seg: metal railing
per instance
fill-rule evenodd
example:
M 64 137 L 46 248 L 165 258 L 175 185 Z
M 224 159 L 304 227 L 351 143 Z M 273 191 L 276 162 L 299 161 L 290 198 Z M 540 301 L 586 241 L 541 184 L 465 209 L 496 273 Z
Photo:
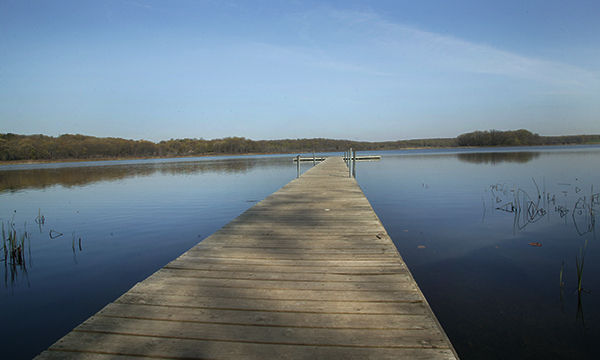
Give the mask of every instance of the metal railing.
M 348 167 L 349 171 L 349 177 L 356 178 L 356 151 L 354 151 L 350 147 L 345 153 L 344 151 L 343 159 L 346 163 Z M 297 167 L 297 178 L 299 178 L 301 174 L 301 156 L 297 155 L 295 159 Z M 316 166 L 316 161 L 315 150 L 312 151 L 313 157 L 313 166 Z
M 300 155 L 297 155 L 296 159 L 297 167 L 297 178 L 299 178 L 301 174 L 301 170 L 300 163 L 301 163 L 300 159 Z M 312 152 L 313 158 L 313 167 L 316 166 L 316 158 L 315 151 L 313 148 Z M 322 160 L 321 158 L 320 162 Z
M 349 169 L 349 177 L 355 177 L 356 175 L 356 151 L 353 151 L 350 147 L 346 153 L 345 151 L 344 159 Z

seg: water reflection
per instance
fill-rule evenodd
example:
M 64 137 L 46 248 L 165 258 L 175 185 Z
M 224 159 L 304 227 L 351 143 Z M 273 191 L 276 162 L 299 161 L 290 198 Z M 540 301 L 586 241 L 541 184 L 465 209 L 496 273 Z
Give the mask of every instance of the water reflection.
M 169 179 L 169 185 L 175 185 L 174 178 L 184 175 L 187 177 L 201 175 L 203 180 L 209 174 L 211 179 L 220 178 L 220 182 L 227 184 L 232 181 L 230 175 L 244 175 L 255 170 L 266 171 L 291 166 L 290 156 L 242 156 L 238 157 L 215 157 L 172 159 L 111 161 L 22 165 L 12 165 L 0 167 L 0 195 L 6 196 L 5 211 L 10 209 L 10 215 L 0 212 L 0 220 L 2 224 L 2 245 L 3 253 L 5 288 L 12 289 L 25 283 L 30 288 L 28 269 L 32 268 L 31 234 L 26 231 L 27 218 L 19 219 L 29 212 L 29 220 L 34 220 L 38 227 L 41 238 L 35 237 L 34 242 L 38 245 L 46 239 L 65 245 L 69 243 L 74 265 L 78 265 L 78 256 L 83 250 L 81 237 L 58 221 L 58 208 L 71 204 L 71 188 L 78 188 L 91 196 L 88 206 L 99 212 L 104 211 L 104 204 L 94 196 L 94 190 L 85 187 L 94 184 L 128 180 L 138 177 L 149 177 L 151 183 L 156 183 L 160 177 Z M 20 202 L 10 205 L 11 196 L 22 190 L 28 189 L 35 190 L 50 188 L 57 185 L 62 186 L 64 191 L 61 196 L 52 199 L 51 203 L 45 203 L 40 193 L 32 192 L 30 196 L 26 196 L 27 202 Z M 130 203 L 121 196 L 114 204 L 119 204 L 120 209 L 106 210 L 112 213 L 109 217 L 129 218 L 141 209 Z M 52 229 L 42 229 L 46 224 L 46 218 L 39 208 L 35 220 L 31 215 L 31 202 L 37 204 L 46 204 L 52 209 Z M 216 185 L 209 186 L 205 180 L 202 185 L 209 188 L 202 191 L 201 198 L 206 199 L 206 193 L 218 198 L 222 189 Z M 173 193 L 172 189 L 163 189 L 162 194 L 153 193 L 157 202 Z M 139 187 L 128 192 L 126 196 L 137 196 Z M 132 216 L 136 218 L 151 215 L 147 208 L 144 213 Z M 62 217 L 64 221 L 71 221 L 73 214 Z M 164 214 L 170 209 L 157 209 L 158 213 Z M 102 198 L 106 200 L 113 198 L 112 194 Z M 23 220 L 21 229 L 15 224 Z M 35 246 L 34 254 L 39 253 L 39 248 Z M 151 203 L 144 206 L 153 208 Z M 137 226 L 130 224 L 131 230 Z M 93 217 L 87 221 L 94 222 Z M 18 209 L 19 215 L 15 221 Z M 166 201 L 172 202 L 172 198 Z
M 597 212 L 596 206 L 600 204 L 600 193 L 594 193 L 592 184 L 589 195 L 579 196 L 582 192 L 581 188 L 564 183 L 559 183 L 557 189 L 547 191 L 544 179 L 542 191 L 533 177 L 532 179 L 536 192 L 531 195 L 522 188 L 511 188 L 504 183 L 490 185 L 491 200 L 494 205 L 492 209 L 514 214 L 513 233 L 517 230 L 524 230 L 529 224 L 534 223 L 546 216 L 552 211 L 558 215 L 560 219 L 566 219 L 570 213 L 572 221 L 579 236 L 591 233 L 595 236 L 595 216 Z M 486 206 L 484 199 L 484 221 L 485 219 Z M 574 203 L 571 209 L 567 206 L 569 202 Z
M 500 359 L 555 358 L 595 359 L 600 350 L 597 342 L 588 340 L 600 336 L 599 299 L 595 294 L 600 287 L 600 248 L 597 243 L 595 219 L 600 201 L 599 185 L 600 146 L 582 147 L 519 149 L 474 149 L 432 154 L 389 154 L 379 163 L 361 164 L 358 181 L 408 266 L 462 359 L 496 358 Z M 592 292 L 578 291 L 580 279 L 581 288 Z
M 115 181 L 138 177 L 151 176 L 155 174 L 168 175 L 191 175 L 205 173 L 214 173 L 231 174 L 244 173 L 258 169 L 279 168 L 284 163 L 290 163 L 290 156 L 266 157 L 261 158 L 253 157 L 227 158 L 198 158 L 175 161 L 180 159 L 158 160 L 142 160 L 118 162 L 103 162 L 99 164 L 93 162 L 68 164 L 27 165 L 13 166 L 7 169 L 0 168 L 0 192 L 7 191 L 16 191 L 28 188 L 41 189 L 58 185 L 66 187 L 74 187 L 85 186 L 93 183 L 107 181 Z
M 456 154 L 459 160 L 465 162 L 477 164 L 490 164 L 494 165 L 502 163 L 526 163 L 538 158 L 540 156 L 540 152 L 481 152 L 479 153 L 473 152 L 461 153 Z
M 360 185 L 390 235 L 462 359 L 499 358 L 509 359 L 554 358 L 595 359 L 600 351 L 599 343 L 586 340 L 600 337 L 599 299 L 596 295 L 600 286 L 600 248 L 595 241 L 595 217 L 599 203 L 600 147 L 564 148 L 559 150 L 537 149 L 531 161 L 462 161 L 457 150 L 405 151 L 382 153 L 382 161 L 360 163 L 357 174 Z M 112 162 L 109 166 L 96 163 L 18 167 L 38 180 L 23 177 L 24 185 L 5 179 L 16 167 L 0 168 L 0 220 L 10 221 L 16 208 L 17 236 L 25 221 L 31 226 L 43 209 L 45 224 L 35 224 L 27 235 L 24 268 L 17 266 L 13 274 L 5 261 L 6 290 L 3 295 L 4 319 L 11 327 L 0 328 L 0 346 L 6 359 L 29 359 L 142 280 L 253 205 L 291 181 L 297 174 L 291 155 L 268 159 L 238 158 L 202 159 Z M 582 275 L 582 287 L 593 293 L 578 292 L 577 267 Z M 584 267 L 579 261 L 588 238 Z M 54 239 L 49 236 L 51 229 L 65 234 Z M 481 159 L 498 149 L 483 149 Z M 6 191 L 11 186 L 17 190 L 37 187 L 29 191 Z M 527 244 L 540 242 L 541 248 Z M 26 249 L 30 240 L 32 255 Z
M 19 282 L 19 276 L 22 282 L 26 282 L 30 287 L 27 264 L 27 259 L 31 263 L 31 244 L 29 235 L 26 229 L 26 222 L 22 229 L 17 227 L 14 221 L 16 210 L 11 220 L 6 222 L 2 221 L 2 243 L 4 258 L 3 260 L 5 269 L 5 288 L 8 288 L 10 279 L 10 285 L 11 291 Z
M 2 321 L 12 326 L 0 327 L 0 346 L 6 359 L 31 359 L 91 315 L 220 228 L 257 202 L 279 189 L 295 178 L 296 172 L 291 155 L 196 158 L 0 166 L 0 223 L 4 224 L 6 239 L 13 222 L 17 240 L 14 255 L 8 243 L 0 244 L 0 260 L 5 282 L 0 302 L 6 310 L 2 315 Z M 26 231 L 27 235 L 22 245 L 20 235 Z M 312 163 L 302 165 L 302 170 L 312 167 Z
M 572 216 L 576 229 L 580 236 L 593 232 L 595 229 L 595 216 L 596 212 L 595 205 L 600 205 L 600 193 L 592 194 L 590 201 L 586 201 L 586 198 L 579 198 L 576 203 L 573 210 Z M 594 237 L 595 239 L 595 232 Z

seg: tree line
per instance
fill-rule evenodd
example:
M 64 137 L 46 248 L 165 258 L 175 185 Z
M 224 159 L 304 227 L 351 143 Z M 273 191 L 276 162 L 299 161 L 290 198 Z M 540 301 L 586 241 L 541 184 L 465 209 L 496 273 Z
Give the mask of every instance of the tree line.
M 501 146 L 525 146 L 548 145 L 563 145 L 586 144 L 600 144 L 600 135 L 575 135 L 553 136 L 542 136 L 524 129 L 504 131 L 497 130 L 483 131 L 475 131 L 459 135 L 456 139 L 456 146 L 488 147 Z
M 231 137 L 210 140 L 200 139 L 172 139 L 156 143 L 145 140 L 132 140 L 112 137 L 102 138 L 91 136 L 66 134 L 55 137 L 43 135 L 21 135 L 9 133 L 0 134 L 0 161 L 46 160 L 51 161 L 89 159 L 173 157 L 230 154 L 251 154 L 294 153 L 315 151 L 321 152 L 344 151 L 351 147 L 356 151 L 390 150 L 413 148 L 444 148 L 464 146 L 520 146 L 600 143 L 600 135 L 586 135 L 545 137 L 522 129 L 514 131 L 478 131 L 462 134 L 455 138 L 420 139 L 379 142 L 368 142 L 319 138 L 309 139 L 253 140 L 242 137 Z

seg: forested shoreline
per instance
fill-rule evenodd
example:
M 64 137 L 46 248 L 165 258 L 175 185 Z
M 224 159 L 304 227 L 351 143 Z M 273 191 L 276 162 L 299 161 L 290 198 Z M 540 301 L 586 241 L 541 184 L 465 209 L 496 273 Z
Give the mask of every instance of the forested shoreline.
M 476 131 L 459 135 L 455 138 L 420 139 L 379 142 L 371 142 L 317 138 L 311 139 L 253 140 L 242 137 L 229 137 L 221 139 L 171 139 L 156 143 L 145 140 L 133 140 L 109 137 L 105 138 L 83 135 L 66 134 L 56 137 L 41 135 L 21 135 L 9 133 L 0 134 L 0 161 L 6 162 L 29 161 L 68 161 L 100 159 L 153 158 L 213 155 L 294 153 L 315 151 L 319 152 L 344 151 L 350 147 L 358 151 L 389 150 L 416 148 L 485 147 L 492 146 L 522 146 L 588 144 L 600 143 L 600 135 L 541 136 L 524 129 L 512 131 Z

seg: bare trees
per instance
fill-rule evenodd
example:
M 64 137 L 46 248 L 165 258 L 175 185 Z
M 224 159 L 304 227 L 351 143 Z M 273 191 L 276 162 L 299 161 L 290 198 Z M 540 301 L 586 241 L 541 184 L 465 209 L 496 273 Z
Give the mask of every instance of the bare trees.
M 443 148 L 459 146 L 519 146 L 573 144 L 600 143 L 600 135 L 579 135 L 544 137 L 524 129 L 512 131 L 478 131 L 462 134 L 455 138 L 418 139 L 381 142 L 367 142 L 319 138 L 307 139 L 253 140 L 242 137 L 228 137 L 221 139 L 172 139 L 156 143 L 145 140 L 131 140 L 119 138 L 101 138 L 90 136 L 65 134 L 58 137 L 35 135 L 0 134 L 0 161 L 27 160 L 51 160 L 131 158 L 194 156 L 216 154 L 287 153 L 309 152 L 313 150 L 320 152 L 344 151 L 350 147 L 358 151 L 389 150 L 413 148 Z

